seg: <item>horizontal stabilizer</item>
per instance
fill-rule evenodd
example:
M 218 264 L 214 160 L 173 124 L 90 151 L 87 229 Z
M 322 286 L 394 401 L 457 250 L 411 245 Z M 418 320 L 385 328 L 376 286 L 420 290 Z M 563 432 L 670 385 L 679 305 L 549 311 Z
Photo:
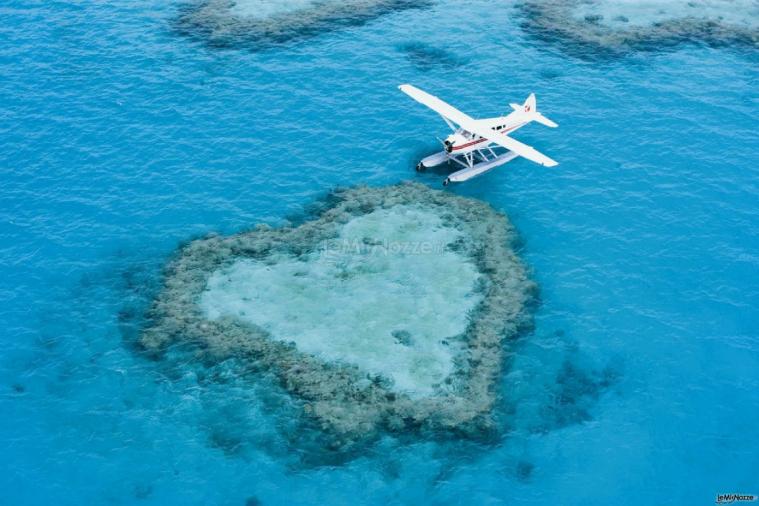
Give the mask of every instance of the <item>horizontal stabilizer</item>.
M 558 127 L 558 124 L 547 118 L 540 113 L 535 112 L 532 118 L 532 119 L 548 127 L 554 128 Z

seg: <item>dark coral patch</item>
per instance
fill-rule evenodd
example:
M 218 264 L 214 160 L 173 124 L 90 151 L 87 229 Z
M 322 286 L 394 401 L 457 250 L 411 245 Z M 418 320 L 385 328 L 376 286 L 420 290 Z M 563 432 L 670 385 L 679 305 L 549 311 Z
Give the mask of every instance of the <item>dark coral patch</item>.
M 427 7 L 431 1 L 395 0 L 351 0 L 341 1 L 333 0 L 314 2 L 310 5 L 273 12 L 269 15 L 247 15 L 236 8 L 238 3 L 231 0 L 200 0 L 183 7 L 174 23 L 175 30 L 181 34 L 198 40 L 213 48 L 238 48 L 261 49 L 273 45 L 313 36 L 342 27 L 363 24 L 386 13 L 404 9 Z
M 590 59 L 614 57 L 640 51 L 659 51 L 691 42 L 707 44 L 714 47 L 737 46 L 759 48 L 759 31 L 755 24 L 730 22 L 719 16 L 714 16 L 708 8 L 708 2 L 690 2 L 682 11 L 649 23 L 634 23 L 625 15 L 615 15 L 610 23 L 602 14 L 591 12 L 600 2 L 596 0 L 587 1 L 573 0 L 523 0 L 516 5 L 522 18 L 521 26 L 528 33 L 542 40 L 556 45 L 564 51 L 581 58 Z M 591 9 L 586 15 L 578 15 L 577 8 Z M 746 19 L 755 18 L 755 14 L 747 12 Z

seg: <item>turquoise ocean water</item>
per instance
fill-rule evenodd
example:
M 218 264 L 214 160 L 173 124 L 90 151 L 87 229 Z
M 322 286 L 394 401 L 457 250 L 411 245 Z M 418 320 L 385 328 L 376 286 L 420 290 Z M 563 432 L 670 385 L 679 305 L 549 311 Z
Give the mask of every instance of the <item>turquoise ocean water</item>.
M 424 8 L 391 12 L 366 23 L 266 47 L 212 47 L 172 29 L 180 5 L 173 2 L 8 2 L 0 8 L 0 428 L 0 504 L 630 504 L 712 504 L 719 492 L 759 493 L 759 69 L 756 49 L 685 44 L 613 57 L 573 52 L 523 33 L 510 3 L 468 2 L 463 20 L 460 3 L 444 0 Z M 541 111 L 561 125 L 557 131 L 530 124 L 516 136 L 561 162 L 554 170 L 519 161 L 447 191 L 482 199 L 510 215 L 521 236 L 520 251 L 542 291 L 534 332 L 520 341 L 501 384 L 501 437 L 486 444 L 385 438 L 361 455 L 337 465 L 303 465 L 282 434 L 291 429 L 274 413 L 278 400 L 219 365 L 206 372 L 192 364 L 164 366 L 140 355 L 134 346 L 144 308 L 160 283 L 160 268 L 181 243 L 209 232 L 234 233 L 260 221 L 279 225 L 337 186 L 418 181 L 439 188 L 444 172 L 414 173 L 415 161 L 438 148 L 433 136 L 446 134 L 445 123 L 395 89 L 399 83 L 412 82 L 476 116 L 493 116 L 535 91 Z

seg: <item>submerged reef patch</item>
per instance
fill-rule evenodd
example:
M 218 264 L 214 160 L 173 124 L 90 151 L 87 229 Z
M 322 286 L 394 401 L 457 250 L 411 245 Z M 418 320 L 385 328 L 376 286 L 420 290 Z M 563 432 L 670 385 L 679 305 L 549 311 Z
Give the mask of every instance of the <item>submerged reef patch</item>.
M 450 70 L 455 69 L 468 63 L 467 60 L 458 56 L 448 49 L 431 45 L 424 42 L 415 41 L 403 44 L 399 48 L 406 56 L 410 63 L 420 70 L 424 71 L 428 71 L 436 68 Z
M 507 341 L 532 322 L 529 308 L 537 290 L 512 247 L 515 231 L 505 216 L 483 202 L 435 190 L 419 184 L 407 183 L 383 188 L 359 187 L 336 192 L 310 221 L 282 228 L 261 227 L 229 237 L 213 236 L 195 240 L 181 248 L 166 268 L 163 286 L 150 311 L 150 323 L 141 335 L 142 347 L 159 355 L 173 344 L 195 344 L 199 359 L 221 361 L 232 358 L 250 365 L 250 369 L 272 377 L 300 404 L 304 421 L 317 426 L 340 447 L 374 436 L 381 430 L 400 432 L 412 429 L 476 434 L 489 433 L 493 426 L 491 415 Z
M 524 17 L 522 25 L 525 30 L 545 40 L 559 43 L 563 49 L 581 56 L 588 56 L 588 48 L 595 54 L 622 54 L 639 50 L 658 50 L 685 42 L 698 41 L 714 46 L 740 44 L 759 49 L 759 4 L 754 0 L 641 0 L 636 2 L 617 0 L 526 0 L 517 4 Z
M 180 33 L 203 41 L 212 47 L 263 47 L 317 34 L 340 27 L 364 23 L 385 13 L 403 9 L 425 7 L 431 3 L 427 0 L 287 0 L 199 0 L 184 7 L 175 22 L 175 27 Z

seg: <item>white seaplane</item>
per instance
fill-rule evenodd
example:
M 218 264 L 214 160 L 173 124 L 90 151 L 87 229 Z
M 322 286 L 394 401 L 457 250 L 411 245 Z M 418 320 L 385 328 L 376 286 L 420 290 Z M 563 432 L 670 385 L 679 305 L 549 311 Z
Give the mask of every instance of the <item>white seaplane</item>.
M 438 98 L 423 91 L 409 84 L 403 84 L 398 88 L 418 102 L 428 107 L 439 114 L 454 132 L 443 141 L 444 151 L 436 153 L 425 158 L 416 166 L 419 171 L 447 162 L 453 161 L 464 168 L 449 175 L 443 182 L 444 186 L 452 182 L 462 182 L 500 166 L 520 156 L 546 167 L 552 167 L 558 165 L 556 161 L 542 154 L 533 148 L 506 135 L 534 121 L 553 128 L 559 125 L 537 112 L 535 94 L 531 94 L 523 104 L 510 104 L 513 111 L 507 115 L 498 117 L 477 120 L 462 112 Z

